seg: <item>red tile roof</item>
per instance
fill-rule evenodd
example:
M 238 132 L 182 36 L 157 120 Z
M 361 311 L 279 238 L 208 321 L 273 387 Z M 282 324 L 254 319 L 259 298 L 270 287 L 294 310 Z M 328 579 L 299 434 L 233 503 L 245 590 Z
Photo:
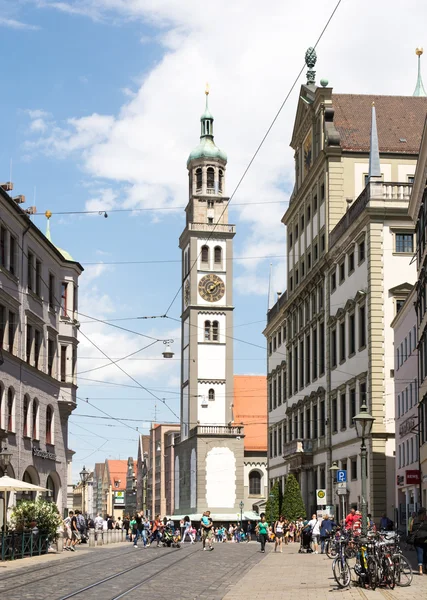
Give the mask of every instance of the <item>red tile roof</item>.
M 333 122 L 341 137 L 341 147 L 345 150 L 360 152 L 369 152 L 370 146 L 371 111 L 372 103 L 375 102 L 380 153 L 418 154 L 425 120 L 427 112 L 427 98 L 423 97 L 340 94 L 332 93 L 332 104 L 335 110 Z
M 247 451 L 254 451 L 267 452 L 267 381 L 266 376 L 242 375 L 234 375 L 234 420 L 235 424 L 244 423 L 244 449 Z
M 108 470 L 108 473 L 110 484 L 115 490 L 126 490 L 126 485 L 127 469 L 128 461 L 126 460 L 107 460 L 106 462 Z M 116 487 L 115 482 L 120 480 L 120 483 L 118 487 Z M 136 473 L 136 464 L 134 467 Z

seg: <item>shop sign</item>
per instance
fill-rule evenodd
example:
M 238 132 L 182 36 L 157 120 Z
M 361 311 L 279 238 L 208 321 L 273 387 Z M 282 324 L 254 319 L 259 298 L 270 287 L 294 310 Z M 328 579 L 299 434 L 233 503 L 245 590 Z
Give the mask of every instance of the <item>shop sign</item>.
M 406 484 L 419 484 L 420 482 L 420 471 L 418 470 L 406 470 L 405 472 L 406 480 Z
M 403 437 L 408 434 L 411 433 L 416 426 L 416 416 L 412 416 L 410 417 L 400 424 L 399 429 L 399 433 L 400 437 Z
M 56 454 L 34 447 L 32 447 L 32 451 L 33 455 L 43 459 L 47 459 L 49 460 L 56 461 Z
M 402 475 L 397 475 L 397 486 L 401 486 L 404 485 L 404 476 Z
M 124 505 L 125 503 L 125 492 L 123 491 L 115 491 L 114 494 L 114 504 L 117 505 Z

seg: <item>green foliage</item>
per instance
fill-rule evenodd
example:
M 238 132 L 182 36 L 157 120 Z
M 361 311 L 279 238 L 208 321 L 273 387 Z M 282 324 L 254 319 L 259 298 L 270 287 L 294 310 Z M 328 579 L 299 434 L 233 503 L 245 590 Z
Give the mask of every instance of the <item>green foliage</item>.
M 283 496 L 282 513 L 284 517 L 290 520 L 295 520 L 299 517 L 306 517 L 306 511 L 298 482 L 293 474 L 289 474 L 287 477 Z
M 55 503 L 47 501 L 43 499 L 39 499 L 36 501 L 20 501 L 13 509 L 11 519 L 12 525 L 19 531 L 31 530 L 36 525 L 39 531 L 46 532 L 50 541 L 56 539 L 58 527 L 62 524 L 62 520 L 59 514 L 58 509 Z
M 281 497 L 279 484 L 280 483 L 276 482 L 270 491 L 269 497 L 266 504 L 266 519 L 269 524 L 271 524 L 278 520 L 280 515 L 281 501 Z

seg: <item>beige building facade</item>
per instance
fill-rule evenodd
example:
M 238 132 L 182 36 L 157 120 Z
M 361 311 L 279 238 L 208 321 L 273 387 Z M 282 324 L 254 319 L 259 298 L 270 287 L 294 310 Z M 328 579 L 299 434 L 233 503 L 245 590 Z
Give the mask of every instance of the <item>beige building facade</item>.
M 267 327 L 269 394 L 269 470 L 270 484 L 277 480 L 283 485 L 288 473 L 293 472 L 299 480 L 308 513 L 316 508 L 316 489 L 326 489 L 327 503 L 336 515 L 342 516 L 349 506 L 361 504 L 360 440 L 356 437 L 353 418 L 365 401 L 375 419 L 372 436 L 368 443 L 368 510 L 377 518 L 384 512 L 393 515 L 395 509 L 393 335 L 390 325 L 415 279 L 415 266 L 410 264 L 414 245 L 413 223 L 406 215 L 427 103 L 425 98 L 335 94 L 331 88 L 302 85 L 291 144 L 295 152 L 295 186 L 283 222 L 286 227 L 288 252 L 287 273 L 287 290 L 269 310 Z M 347 483 L 339 499 L 330 469 L 334 461 L 347 473 Z

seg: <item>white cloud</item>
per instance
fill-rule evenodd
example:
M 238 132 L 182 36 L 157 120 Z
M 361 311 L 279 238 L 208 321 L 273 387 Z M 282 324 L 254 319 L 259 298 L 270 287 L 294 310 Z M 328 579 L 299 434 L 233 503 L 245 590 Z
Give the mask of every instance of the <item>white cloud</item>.
M 35 25 L 29 24 L 12 18 L 0 17 L 0 26 L 1 26 L 17 30 L 22 30 L 35 31 L 40 29 L 40 27 Z
M 216 142 L 228 152 L 227 189 L 231 192 L 242 174 L 301 66 L 307 45 L 313 44 L 337 1 L 294 3 L 271 0 L 264 11 L 256 0 L 248 0 L 241 3 L 217 0 L 214 11 L 202 10 L 199 0 L 78 0 L 56 3 L 45 0 L 38 5 L 100 19 L 134 19 L 158 28 L 156 39 L 165 49 L 163 57 L 140 83 L 138 91 L 127 98 L 118 115 L 91 115 L 78 119 L 72 118 L 63 126 L 56 125 L 32 145 L 32 150 L 63 156 L 78 152 L 89 175 L 124 186 L 120 201 L 127 208 L 180 205 L 187 192 L 186 157 L 198 141 L 199 116 L 203 109 L 205 80 L 211 83 L 210 107 L 215 116 Z M 318 48 L 317 80 L 326 75 L 337 92 L 411 94 L 416 80 L 415 40 L 424 38 L 425 7 L 416 0 L 408 0 L 406 10 L 411 16 L 411 28 L 403 29 L 388 0 L 361 0 L 358 4 L 342 2 Z M 242 254 L 283 254 L 285 250 L 284 228 L 280 221 L 286 204 L 249 205 L 254 202 L 287 200 L 293 184 L 293 153 L 289 146 L 298 95 L 298 84 L 235 197 L 235 203 L 247 202 L 246 206 L 238 208 L 240 221 L 249 225 L 249 234 L 243 242 Z M 264 283 L 264 263 L 249 261 L 241 264 L 248 273 L 247 281 L 254 293 L 266 293 L 258 283 L 259 272 Z M 236 285 L 246 284 L 242 276 Z

